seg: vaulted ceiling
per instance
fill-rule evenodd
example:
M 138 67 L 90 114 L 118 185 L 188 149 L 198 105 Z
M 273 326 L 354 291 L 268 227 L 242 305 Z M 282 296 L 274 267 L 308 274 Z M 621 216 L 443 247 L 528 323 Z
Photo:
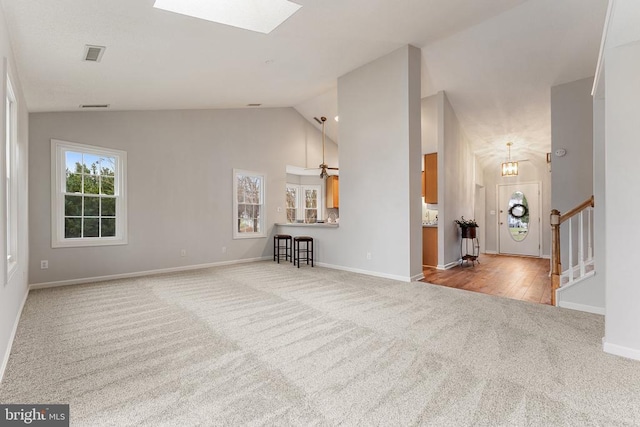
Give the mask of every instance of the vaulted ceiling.
M 422 96 L 445 90 L 475 151 L 484 159 L 504 155 L 506 141 L 513 140 L 515 155 L 550 151 L 550 86 L 594 75 L 608 0 L 444 0 L 295 0 L 302 8 L 270 34 L 257 33 L 155 9 L 151 0 L 1 0 L 29 111 L 77 111 L 80 104 L 110 104 L 110 110 L 229 108 L 244 108 L 251 103 L 261 103 L 263 107 L 293 106 L 308 119 L 322 115 L 332 118 L 337 115 L 336 78 L 408 43 L 422 48 Z M 81 61 L 86 44 L 107 46 L 101 62 L 92 63 Z M 339 142 L 338 123 L 330 119 L 327 133 Z

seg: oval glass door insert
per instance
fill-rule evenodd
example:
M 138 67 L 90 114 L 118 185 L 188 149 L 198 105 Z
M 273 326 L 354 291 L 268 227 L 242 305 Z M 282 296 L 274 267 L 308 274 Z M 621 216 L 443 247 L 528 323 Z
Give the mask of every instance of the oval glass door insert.
M 508 209 L 508 225 L 511 237 L 517 242 L 523 241 L 526 237 L 529 231 L 529 208 L 527 200 L 524 194 L 519 191 L 515 191 L 510 197 Z

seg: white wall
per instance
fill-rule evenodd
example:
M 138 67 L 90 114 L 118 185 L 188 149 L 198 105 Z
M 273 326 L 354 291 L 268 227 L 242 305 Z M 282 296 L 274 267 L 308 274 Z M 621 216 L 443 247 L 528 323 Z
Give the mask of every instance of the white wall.
M 551 181 L 552 189 L 551 202 L 553 209 L 558 209 L 561 213 L 570 210 L 586 200 L 593 195 L 593 100 L 591 93 L 593 78 L 592 77 L 552 87 L 551 92 L 551 115 L 552 153 L 560 148 L 565 149 L 567 153 L 563 158 L 552 154 L 552 171 Z
M 601 183 L 593 178 L 597 167 L 594 154 L 604 156 L 604 134 L 601 135 L 601 146 L 594 152 L 594 129 L 597 129 L 594 120 L 594 102 L 591 93 L 594 78 L 586 78 L 580 80 L 552 87 L 551 92 L 551 107 L 552 153 L 561 148 L 568 152 L 562 158 L 552 154 L 552 208 L 564 213 L 596 194 L 593 187 Z M 605 284 L 603 271 L 596 268 L 596 275 L 574 286 L 563 289 L 558 293 L 558 306 L 577 308 L 594 312 L 603 312 L 605 303 Z M 568 268 L 568 227 L 565 223 L 561 228 L 562 262 L 563 268 Z M 573 235 L 573 261 L 578 258 L 578 235 Z M 596 260 L 604 256 L 604 250 L 595 250 Z M 597 205 L 604 201 L 602 191 L 598 196 Z M 603 213 L 603 209 L 599 209 L 595 212 L 598 216 Z M 596 216 L 594 225 L 601 223 Z M 604 237 L 602 233 L 597 233 L 599 239 Z
M 276 109 L 38 113 L 30 115 L 31 250 L 30 283 L 37 284 L 75 282 L 91 278 L 271 256 L 271 241 L 267 239 L 232 240 L 232 168 L 240 168 L 267 173 L 267 225 L 285 221 L 284 202 L 287 164 L 312 167 L 320 163 L 320 133 L 292 108 Z M 421 275 L 421 212 L 420 195 L 420 128 L 419 49 L 405 47 L 341 78 L 341 151 L 346 147 L 341 163 L 341 228 L 327 230 L 317 243 L 319 262 L 327 265 L 407 280 Z M 52 249 L 50 243 L 50 138 L 126 150 L 128 154 L 128 205 L 129 243 L 124 246 Z M 330 164 L 337 164 L 337 146 L 330 142 L 327 159 Z M 49 260 L 49 270 L 40 270 L 40 260 Z M 180 249 L 186 249 L 187 257 L 180 257 Z M 308 234 L 306 228 L 296 233 Z
M 28 225 L 26 219 L 28 215 L 28 116 L 26 104 L 22 91 L 21 85 L 9 39 L 3 10 L 0 6 L 0 60 L 5 58 L 8 68 L 8 73 L 15 92 L 18 110 L 17 116 L 18 124 L 17 132 L 18 146 L 17 161 L 18 177 L 18 252 L 17 267 L 7 284 L 3 277 L 0 281 L 0 379 L 1 381 L 9 354 L 11 343 L 20 312 L 27 293 L 27 270 L 29 255 Z M 4 108 L 6 95 L 4 85 L 0 85 L 0 96 L 2 100 L 0 108 L 2 119 L 5 115 Z M 4 213 L 5 188 L 3 183 L 0 191 L 1 209 Z M 4 165 L 4 155 L 5 132 L 2 130 L 1 158 Z M 0 229 L 0 240 L 4 246 L 6 239 L 4 225 Z M 4 177 L 4 167 L 0 166 L 1 173 Z M 6 257 L 2 257 L 1 262 L 6 262 Z
M 421 99 L 421 126 L 422 148 L 422 154 L 434 153 L 438 151 L 438 134 L 440 119 L 438 116 L 438 101 L 441 97 L 437 94 Z
M 479 227 L 476 231 L 476 234 L 479 240 L 479 249 L 480 253 L 486 253 L 486 241 L 485 236 L 487 227 L 486 224 L 486 188 L 481 185 L 476 185 L 475 189 L 474 204 L 474 218 Z
M 605 260 L 607 236 L 605 232 L 605 143 L 605 104 L 604 99 L 595 99 L 593 105 L 594 139 L 593 172 L 594 176 L 593 191 L 595 200 L 594 215 L 594 237 L 595 275 L 576 286 L 567 289 L 558 293 L 558 305 L 577 309 L 605 314 L 606 280 L 606 264 Z
M 31 240 L 30 283 L 37 284 L 246 259 L 258 258 L 271 255 L 271 240 L 267 238 L 232 240 L 232 168 L 238 168 L 267 173 L 267 225 L 271 233 L 274 223 L 286 221 L 285 204 L 286 165 L 319 164 L 321 159 L 321 133 L 292 108 L 272 109 L 41 113 L 30 114 L 30 216 Z M 128 155 L 128 214 L 129 244 L 121 246 L 51 249 L 50 212 L 50 138 L 125 150 Z M 328 162 L 337 164 L 337 146 L 328 140 Z M 49 260 L 48 270 L 40 270 L 40 260 Z M 186 249 L 187 257 L 180 257 L 180 249 Z
M 594 78 L 587 78 L 576 81 L 551 87 L 551 124 L 552 142 L 551 146 L 552 160 L 551 189 L 552 187 L 551 203 L 552 209 L 557 209 L 562 213 L 566 212 L 582 203 L 593 195 L 593 100 L 591 93 Z M 564 224 L 561 228 L 561 262 L 564 270 L 569 267 L 569 241 L 568 224 Z M 577 260 L 578 254 L 578 233 L 572 236 L 573 260 Z M 563 291 L 564 298 L 581 292 L 576 288 Z M 554 155 L 558 149 L 566 149 L 566 155 L 561 157 Z M 601 305 L 604 306 L 604 283 L 602 283 Z M 577 226 L 577 216 L 572 225 Z M 579 287 L 586 289 L 585 284 Z
M 484 186 L 484 169 L 482 165 L 477 156 L 476 157 L 474 163 L 474 177 L 476 185 L 483 186 Z
M 640 105 L 640 28 L 637 24 L 640 13 L 640 4 L 634 0 L 619 0 L 615 3 L 613 17 L 608 27 L 613 34 L 625 34 L 623 44 L 608 43 L 605 53 L 605 134 L 606 144 L 605 168 L 606 180 L 605 184 L 606 290 L 605 351 L 640 360 L 640 311 L 637 306 L 640 299 L 640 289 L 638 285 L 636 260 L 640 259 L 640 248 L 634 214 L 640 211 L 640 193 L 637 188 L 640 177 L 638 162 L 640 155 L 640 121 L 638 117 Z M 629 17 L 636 19 L 629 21 Z
M 475 157 L 471 149 L 467 138 L 445 93 L 440 91 L 438 95 L 440 124 L 442 131 L 439 136 L 438 155 L 438 204 L 439 208 L 438 235 L 439 245 L 438 268 L 444 268 L 460 260 L 460 231 L 458 226 L 454 221 L 462 216 L 468 219 L 474 218 L 475 174 Z
M 421 252 L 421 212 L 420 195 L 421 191 L 420 72 L 420 50 L 411 46 L 406 46 L 338 78 L 338 101 L 340 120 L 340 221 L 339 238 L 331 264 L 406 279 L 422 275 Z M 367 259 L 367 253 L 371 254 L 371 259 Z
M 476 155 L 474 163 L 474 177 L 476 186 L 475 189 L 474 204 L 474 217 L 479 226 L 478 230 L 476 231 L 479 239 L 480 249 L 479 247 L 480 253 L 486 253 L 486 219 L 487 215 L 486 208 L 486 188 L 484 185 L 484 170 L 477 156 Z

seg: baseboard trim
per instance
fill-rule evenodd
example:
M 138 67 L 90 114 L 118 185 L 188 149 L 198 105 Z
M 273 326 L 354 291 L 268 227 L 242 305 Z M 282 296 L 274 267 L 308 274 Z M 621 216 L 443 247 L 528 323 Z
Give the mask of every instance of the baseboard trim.
M 497 255 L 498 253 L 497 251 L 487 250 L 486 249 L 484 253 L 487 254 L 493 255 Z
M 559 301 L 558 304 L 559 307 L 566 308 L 574 310 L 586 312 L 594 314 L 605 315 L 605 307 L 599 307 L 581 304 L 576 303 Z
M 420 281 L 424 279 L 425 278 L 424 273 L 421 273 L 417 275 L 411 277 L 411 281 Z
M 29 294 L 29 290 L 28 288 L 22 301 L 13 325 L 12 331 L 9 337 L 8 344 L 6 351 L 3 357 L 2 362 L 0 366 L 0 385 L 3 379 L 8 362 L 13 344 L 23 309 L 25 305 L 27 298 Z
M 447 270 L 456 266 L 460 264 L 460 260 L 452 262 L 444 265 L 440 264 L 436 267 L 439 270 Z
M 218 262 L 168 268 L 135 272 L 110 275 L 90 277 L 59 281 L 30 284 L 28 289 L 38 289 L 81 284 L 136 277 L 159 274 L 194 270 L 229 265 L 247 263 L 273 259 L 271 255 L 262 257 Z
M 315 265 L 322 267 L 338 270 L 351 272 L 376 277 L 384 278 L 398 281 L 407 282 L 411 282 L 413 278 L 409 276 L 402 276 L 383 273 L 373 271 L 354 268 L 331 264 L 323 263 L 316 262 Z
M 622 346 L 614 344 L 607 342 L 605 338 L 603 338 L 603 351 L 610 354 L 623 357 L 630 359 L 636 360 L 640 360 L 640 350 Z
M 263 261 L 272 259 L 272 255 L 262 257 L 219 262 L 169 268 L 109 275 L 89 277 L 59 281 L 37 283 L 28 285 L 31 290 L 90 283 L 129 278 L 168 273 L 185 271 L 229 265 Z M 328 268 L 394 280 L 405 282 L 418 281 L 424 278 L 424 273 L 413 276 L 402 276 L 383 273 L 331 264 L 315 262 L 315 265 Z

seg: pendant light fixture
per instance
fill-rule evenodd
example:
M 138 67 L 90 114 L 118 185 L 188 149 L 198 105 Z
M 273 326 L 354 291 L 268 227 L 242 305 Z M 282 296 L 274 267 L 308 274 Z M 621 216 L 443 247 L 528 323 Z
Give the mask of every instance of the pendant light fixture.
M 510 151 L 513 144 L 512 142 L 507 142 L 508 152 L 508 161 L 501 164 L 501 174 L 504 178 L 504 176 L 518 176 L 518 161 L 511 161 L 511 155 Z

